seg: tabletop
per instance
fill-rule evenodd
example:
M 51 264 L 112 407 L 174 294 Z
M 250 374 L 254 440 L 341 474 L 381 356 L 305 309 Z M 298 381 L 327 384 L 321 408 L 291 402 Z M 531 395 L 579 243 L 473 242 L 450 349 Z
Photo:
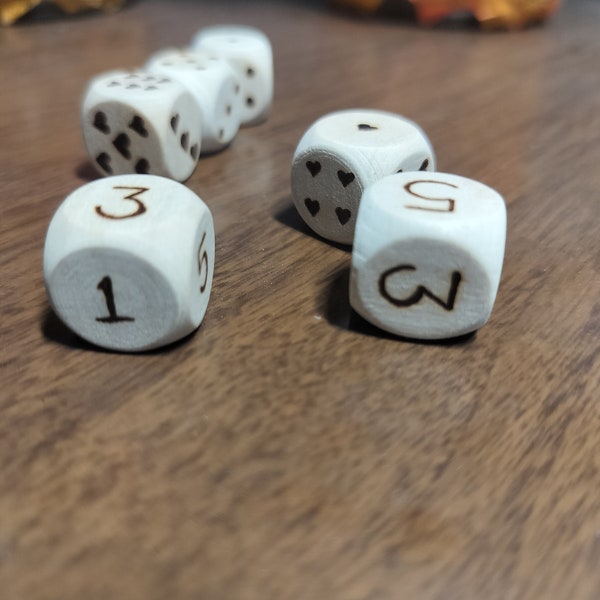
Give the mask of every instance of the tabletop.
M 7 599 L 400 600 L 597 600 L 600 596 L 600 79 L 600 5 L 594 0 L 571 0 L 546 24 L 517 32 L 484 32 L 460 22 L 425 30 L 406 18 L 356 18 L 316 1 L 224 2 L 149 1 L 130 3 L 119 14 L 37 18 L 0 30 L 1 347 L 0 438 L 0 597 Z M 272 41 L 275 63 L 275 98 L 267 121 L 241 130 L 229 149 L 202 159 L 187 185 L 211 207 L 216 229 L 216 264 L 211 300 L 200 330 L 167 348 L 137 355 L 98 350 L 71 333 L 49 309 L 41 268 L 44 237 L 53 212 L 70 192 L 96 177 L 82 145 L 79 114 L 82 91 L 91 77 L 106 70 L 138 67 L 158 48 L 186 45 L 199 28 L 218 22 L 258 26 Z M 397 112 L 421 124 L 435 147 L 439 170 L 480 180 L 503 194 L 508 210 L 507 246 L 500 288 L 490 321 L 477 334 L 446 342 L 421 343 L 382 333 L 352 312 L 348 298 L 350 250 L 313 236 L 292 207 L 290 163 L 301 134 L 322 114 L 353 106 Z

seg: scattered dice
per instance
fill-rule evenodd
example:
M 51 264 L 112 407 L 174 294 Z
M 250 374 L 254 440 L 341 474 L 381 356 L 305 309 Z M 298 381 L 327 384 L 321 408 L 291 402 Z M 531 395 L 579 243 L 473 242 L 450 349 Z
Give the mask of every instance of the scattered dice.
M 241 124 L 255 124 L 265 119 L 273 99 L 273 58 L 269 39 L 258 29 L 240 26 L 215 26 L 198 31 L 190 49 L 160 51 L 148 60 L 145 71 L 107 73 L 92 80 L 84 96 L 82 114 L 84 141 L 99 173 L 113 176 L 89 184 L 73 192 L 58 209 L 48 229 L 44 254 L 44 275 L 51 303 L 64 322 L 85 339 L 100 346 L 123 351 L 142 351 L 171 343 L 197 329 L 204 316 L 210 295 L 214 265 L 214 227 L 209 209 L 193 192 L 168 178 L 183 181 L 191 175 L 201 154 L 216 152 L 232 142 Z M 376 110 L 358 109 L 335 112 L 318 119 L 302 136 L 292 160 L 291 183 L 294 204 L 307 225 L 322 238 L 353 246 L 349 302 L 360 315 L 382 329 L 401 336 L 424 339 L 442 339 L 472 332 L 487 322 L 495 300 L 501 274 L 506 232 L 506 208 L 501 195 L 483 184 L 459 176 L 435 172 L 435 157 L 430 141 L 418 125 L 400 115 Z
M 439 339 L 457 336 L 474 331 L 487 322 L 495 300 L 503 262 L 506 230 L 506 208 L 502 197 L 492 189 L 476 181 L 450 174 L 408 172 L 385 177 L 366 188 L 361 201 L 354 240 L 350 287 L 350 302 L 353 308 L 368 321 L 386 331 L 403 336 L 422 339 Z
M 322 237 L 338 243 L 352 244 L 358 207 L 363 190 L 370 184 L 385 176 L 402 171 L 434 170 L 435 166 L 434 154 L 430 143 L 423 131 L 413 122 L 395 114 L 373 110 L 347 110 L 330 114 L 319 119 L 308 129 L 300 141 L 294 155 L 291 174 L 291 185 L 295 206 L 307 225 Z
M 201 117 L 200 110 L 191 94 L 179 83 L 168 77 L 140 72 L 115 71 L 101 75 L 91 81 L 84 96 L 82 111 L 82 123 L 84 140 L 89 154 L 97 170 L 103 175 L 113 175 L 134 173 L 161 175 L 182 182 L 191 175 L 197 163 L 201 145 Z
M 78 189 L 68 196 L 55 213 L 48 229 L 44 252 L 44 278 L 51 302 L 58 316 L 77 334 L 98 346 L 121 351 L 143 351 L 168 344 L 190 333 L 199 326 L 204 316 L 210 295 L 214 268 L 214 229 L 211 213 L 202 200 L 186 187 L 168 179 L 151 175 L 123 175 L 99 179 Z
M 242 108 L 240 85 L 236 73 L 227 61 L 202 53 L 198 53 L 185 50 L 170 49 L 162 51 L 152 56 L 146 66 L 147 71 L 152 74 L 166 76 L 179 82 L 192 94 L 200 109 L 202 120 L 202 154 L 219 151 L 226 147 L 234 138 L 241 124 Z
M 272 48 L 266 35 L 259 30 L 250 27 L 226 25 L 205 28 L 198 32 L 192 43 L 192 48 L 197 51 L 205 52 L 212 56 L 227 59 L 237 72 L 240 80 L 243 101 L 242 114 L 242 124 L 252 125 L 262 122 L 266 117 L 272 103 L 274 83 Z

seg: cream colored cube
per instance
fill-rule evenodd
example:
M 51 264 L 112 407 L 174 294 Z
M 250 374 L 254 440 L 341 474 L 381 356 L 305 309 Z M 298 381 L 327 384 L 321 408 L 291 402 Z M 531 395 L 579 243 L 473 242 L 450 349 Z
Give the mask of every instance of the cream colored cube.
M 98 172 L 103 175 L 134 174 L 152 174 L 171 178 L 183 182 L 193 173 L 200 153 L 202 127 L 200 110 L 191 94 L 178 82 L 166 76 L 140 72 L 115 71 L 98 76 L 90 82 L 84 96 L 82 108 L 82 125 L 84 141 L 89 155 Z
M 503 262 L 506 231 L 506 208 L 503 199 L 496 191 L 476 181 L 452 174 L 409 172 L 386 177 L 365 188 L 359 209 L 353 249 L 350 288 L 350 302 L 353 308 L 368 321 L 386 331 L 403 336 L 422 339 L 438 339 L 458 336 L 477 330 L 488 321 L 497 294 Z
M 193 52 L 188 50 L 166 49 L 152 56 L 146 66 L 148 72 L 169 77 L 179 82 L 191 93 L 199 107 L 203 125 L 201 151 L 203 155 L 221 150 L 231 143 L 240 128 L 242 113 L 242 95 L 239 81 L 236 73 L 227 61 L 201 52 Z
M 265 120 L 271 106 L 273 98 L 274 81 L 272 48 L 268 38 L 262 31 L 251 27 L 232 25 L 221 25 L 204 28 L 197 33 L 192 42 L 192 50 L 205 52 L 210 55 L 227 60 L 237 72 L 240 82 L 243 105 L 242 110 L 242 123 L 246 125 L 254 125 Z
M 360 109 L 336 112 L 325 116 L 316 121 L 301 138 L 294 155 L 291 172 L 291 185 L 294 203 L 300 215 L 309 227 L 319 235 L 329 240 L 344 244 L 352 244 L 357 213 L 363 190 L 370 184 L 385 176 L 401 171 L 431 170 L 435 169 L 435 159 L 431 145 L 425 134 L 415 123 L 398 115 L 381 111 Z
M 53 308 L 66 325 L 83 338 L 99 346 L 121 351 L 143 351 L 171 343 L 194 331 L 202 322 L 210 297 L 214 266 L 214 227 L 210 210 L 198 196 L 181 184 L 165 178 L 149 175 L 123 175 L 100 179 L 77 189 L 67 197 L 57 210 L 48 229 L 44 251 L 44 276 L 48 294 Z

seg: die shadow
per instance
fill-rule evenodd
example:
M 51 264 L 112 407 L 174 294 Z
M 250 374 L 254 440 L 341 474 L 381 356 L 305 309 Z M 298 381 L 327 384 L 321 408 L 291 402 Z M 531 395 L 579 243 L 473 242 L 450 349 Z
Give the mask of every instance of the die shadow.
M 75 170 L 75 174 L 77 178 L 86 182 L 90 182 L 102 178 L 89 160 L 82 160 L 77 166 Z
M 46 340 L 53 342 L 72 349 L 101 354 L 105 354 L 141 356 L 165 354 L 182 346 L 188 342 L 196 333 L 201 327 L 181 339 L 159 348 L 143 351 L 121 351 L 104 348 L 91 343 L 85 340 L 72 331 L 64 324 L 50 307 L 45 308 L 41 318 L 41 330 L 42 334 Z
M 351 246 L 342 244 L 327 240 L 317 234 L 309 228 L 300 216 L 293 203 L 291 195 L 281 199 L 273 216 L 274 220 L 285 226 L 316 240 L 323 244 L 339 249 L 348 253 L 351 253 Z
M 333 272 L 327 283 L 319 300 L 319 305 L 328 323 L 337 328 L 367 336 L 407 343 L 429 346 L 439 346 L 446 347 L 469 344 L 476 338 L 476 331 L 452 338 L 436 340 L 422 340 L 396 335 L 382 330 L 368 322 L 352 309 L 349 299 L 350 268 L 346 266 Z

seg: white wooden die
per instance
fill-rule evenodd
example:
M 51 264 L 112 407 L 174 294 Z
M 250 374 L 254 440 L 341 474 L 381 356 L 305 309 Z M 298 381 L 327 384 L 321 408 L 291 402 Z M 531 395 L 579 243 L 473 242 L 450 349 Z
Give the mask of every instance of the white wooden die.
M 218 151 L 226 147 L 234 138 L 240 127 L 242 115 L 242 94 L 237 74 L 227 61 L 204 53 L 173 49 L 166 49 L 152 56 L 146 66 L 148 72 L 169 77 L 181 83 L 192 94 L 200 109 L 202 120 L 202 139 L 201 152 L 204 154 Z
M 350 302 L 353 308 L 368 321 L 382 329 L 398 335 L 421 339 L 439 339 L 459 336 L 476 330 L 487 322 L 495 300 L 503 264 L 506 230 L 506 208 L 503 199 L 496 191 L 476 181 L 450 174 L 409 172 L 385 177 L 366 188 L 360 205 L 353 248 L 350 287 Z
M 195 169 L 201 149 L 201 117 L 200 110 L 192 96 L 181 84 L 168 77 L 141 72 L 115 71 L 98 76 L 91 81 L 85 93 L 82 106 L 82 125 L 84 141 L 90 157 L 98 171 L 103 175 L 134 174 L 153 174 L 167 177 L 180 181 L 187 179 Z
M 246 125 L 254 125 L 265 120 L 272 104 L 274 83 L 273 62 L 273 57 L 271 45 L 266 35 L 259 30 L 251 27 L 228 25 L 222 25 L 205 28 L 199 31 L 192 41 L 192 48 L 197 51 L 207 52 L 211 56 L 219 57 L 228 60 L 237 72 L 240 80 L 243 103 L 242 110 L 242 123 Z
M 99 346 L 120 351 L 143 351 L 171 343 L 194 331 L 203 319 L 210 296 L 214 267 L 214 227 L 210 211 L 201 199 L 180 183 L 154 175 L 124 175 L 100 179 L 77 189 L 65 199 L 56 212 L 48 229 L 44 251 L 44 275 L 47 291 L 53 308 L 66 325 L 83 338 Z
M 352 244 L 359 202 L 366 186 L 383 177 L 401 171 L 433 170 L 436 166 L 433 150 L 425 134 L 415 123 L 396 114 L 373 110 L 346 110 L 327 115 L 319 119 L 305 132 L 296 149 L 291 167 L 291 185 L 294 203 L 300 215 L 311 229 L 326 239 L 343 244 Z

